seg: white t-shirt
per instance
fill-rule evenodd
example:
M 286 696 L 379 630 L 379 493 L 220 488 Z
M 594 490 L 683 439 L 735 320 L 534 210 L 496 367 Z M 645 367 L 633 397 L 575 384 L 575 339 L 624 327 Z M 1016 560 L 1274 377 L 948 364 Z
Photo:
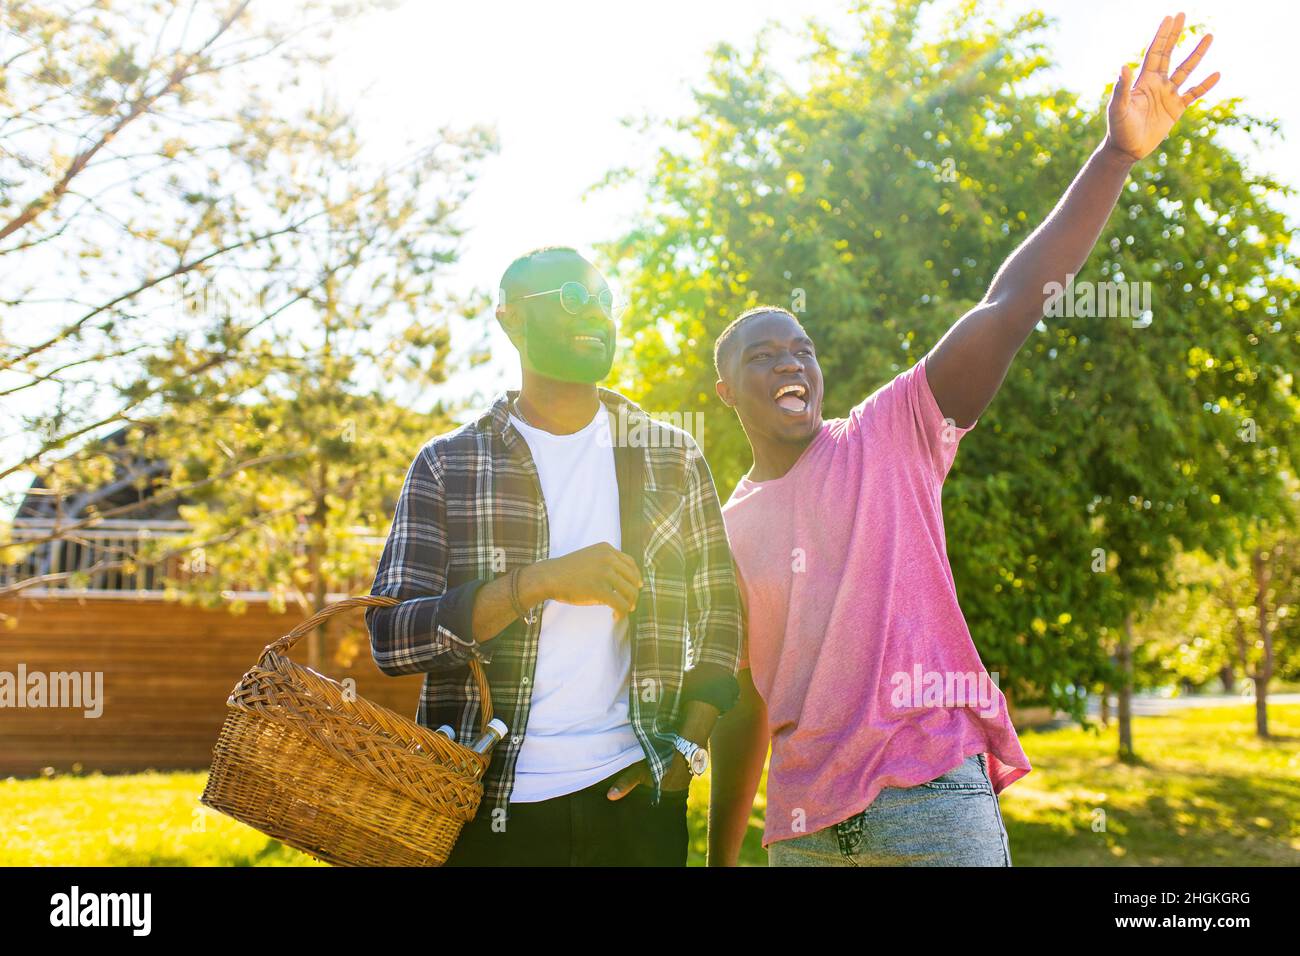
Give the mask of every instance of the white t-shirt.
M 628 716 L 631 655 L 626 619 L 615 623 L 613 611 L 608 605 L 577 606 L 549 600 L 544 604 L 529 715 L 518 760 L 511 801 L 533 803 L 578 791 L 644 758 Z M 590 424 L 570 435 L 556 435 L 533 427 L 512 414 L 511 421 L 527 443 L 538 471 L 549 528 L 549 558 L 558 558 L 598 542 L 621 546 L 618 487 L 608 413 L 602 404 Z

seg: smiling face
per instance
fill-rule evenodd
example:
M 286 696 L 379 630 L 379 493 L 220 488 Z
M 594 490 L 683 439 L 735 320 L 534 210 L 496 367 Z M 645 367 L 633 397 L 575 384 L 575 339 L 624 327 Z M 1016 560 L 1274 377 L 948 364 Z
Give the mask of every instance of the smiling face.
M 723 400 L 735 408 L 752 443 L 764 440 L 793 444 L 804 444 L 814 436 L 821 426 L 823 382 L 812 341 L 798 322 L 789 314 L 768 311 L 748 318 L 735 329 L 720 361 L 722 377 L 717 389 Z
M 556 250 L 533 255 L 515 275 L 508 274 L 503 283 L 506 308 L 500 315 L 503 325 L 519 352 L 524 366 L 537 374 L 556 380 L 594 385 L 607 376 L 613 364 L 616 325 L 600 308 L 596 297 L 609 287 L 596 268 L 576 253 L 566 250 Z M 558 289 L 570 280 L 581 284 L 589 291 L 589 301 L 572 314 L 563 307 Z

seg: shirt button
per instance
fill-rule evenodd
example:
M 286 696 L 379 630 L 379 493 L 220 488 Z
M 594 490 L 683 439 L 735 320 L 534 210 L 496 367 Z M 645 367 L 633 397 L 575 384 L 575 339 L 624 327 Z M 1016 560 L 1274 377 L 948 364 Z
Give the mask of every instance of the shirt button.
M 525 686 L 529 684 L 529 677 L 525 676 L 521 678 L 521 684 Z
M 514 735 L 511 739 L 512 744 L 517 745 L 521 743 L 522 739 L 521 735 Z

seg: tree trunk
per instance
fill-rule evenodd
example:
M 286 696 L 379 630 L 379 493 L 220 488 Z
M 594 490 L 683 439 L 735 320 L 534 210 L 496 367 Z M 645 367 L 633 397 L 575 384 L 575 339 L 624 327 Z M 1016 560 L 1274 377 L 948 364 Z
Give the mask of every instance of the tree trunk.
M 1267 714 L 1267 701 L 1268 685 L 1272 676 L 1274 662 L 1273 658 L 1272 631 L 1268 610 L 1268 588 L 1271 569 L 1268 562 L 1269 554 L 1260 548 L 1254 555 L 1254 566 L 1256 589 L 1256 619 L 1263 655 L 1253 674 L 1255 693 L 1256 735 L 1262 739 L 1269 739 L 1269 732 Z
M 1231 664 L 1226 664 L 1220 669 L 1219 678 L 1223 684 L 1224 692 L 1230 694 L 1235 692 L 1235 683 L 1236 677 L 1235 672 Z
M 310 524 L 308 538 L 308 560 L 312 582 L 313 614 L 325 607 L 328 590 L 322 570 L 322 559 L 326 544 L 325 524 L 326 516 L 326 482 L 328 475 L 325 463 L 321 461 L 318 465 L 317 487 L 314 497 L 314 508 L 309 520 Z M 317 626 L 308 636 L 308 666 L 319 673 L 325 673 L 324 662 L 328 620 Z
M 1107 686 L 1103 686 L 1100 699 L 1100 720 L 1103 727 L 1109 727 L 1112 719 L 1110 701 L 1110 688 Z
M 1269 733 L 1267 711 L 1267 681 L 1257 676 L 1254 680 L 1255 694 L 1255 709 L 1256 731 L 1257 736 L 1262 739 L 1269 739 Z
M 1131 612 L 1125 620 L 1122 636 L 1119 642 L 1117 655 L 1121 673 L 1121 681 L 1118 691 L 1118 710 L 1119 755 L 1122 760 L 1133 756 L 1131 708 L 1132 700 L 1133 678 L 1132 646 L 1133 642 L 1132 626 L 1133 616 Z

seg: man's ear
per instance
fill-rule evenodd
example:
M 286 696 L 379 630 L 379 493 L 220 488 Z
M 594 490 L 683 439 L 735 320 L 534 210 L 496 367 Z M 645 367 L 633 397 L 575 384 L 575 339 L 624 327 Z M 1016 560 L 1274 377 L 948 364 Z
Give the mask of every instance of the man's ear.
M 731 388 L 728 383 L 721 379 L 715 381 L 715 391 L 723 403 L 729 407 L 735 408 L 735 400 Z
M 508 305 L 498 305 L 495 314 L 498 321 L 514 345 L 518 347 L 522 339 L 522 317 L 516 307 Z

